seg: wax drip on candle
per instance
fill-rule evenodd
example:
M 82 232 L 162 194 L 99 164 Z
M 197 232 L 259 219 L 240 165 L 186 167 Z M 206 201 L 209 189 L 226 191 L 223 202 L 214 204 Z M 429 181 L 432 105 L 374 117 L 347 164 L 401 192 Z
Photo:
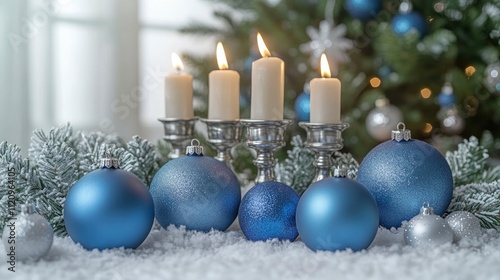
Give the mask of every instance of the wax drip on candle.
M 216 53 L 218 65 L 220 70 L 226 70 L 229 68 L 225 53 L 223 46 L 221 42 L 218 42 L 216 49 Z
M 180 58 L 176 53 L 172 53 L 171 56 L 172 64 L 174 68 L 177 72 L 177 73 L 181 73 L 181 72 L 183 69 L 183 64 Z
M 267 58 L 265 57 L 270 57 L 270 52 L 265 44 L 263 39 L 260 33 L 257 33 L 257 42 L 260 53 L 261 53 L 262 57 Z
M 331 77 L 331 73 L 328 61 L 326 55 L 323 53 L 321 56 L 321 63 L 320 61 L 321 67 L 321 74 L 323 78 L 329 78 Z

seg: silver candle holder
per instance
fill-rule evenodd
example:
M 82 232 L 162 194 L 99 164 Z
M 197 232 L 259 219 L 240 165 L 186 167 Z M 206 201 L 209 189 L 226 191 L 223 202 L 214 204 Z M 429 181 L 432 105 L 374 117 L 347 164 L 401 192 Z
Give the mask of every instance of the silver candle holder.
M 293 121 L 289 120 L 257 120 L 247 119 L 240 121 L 242 125 L 246 127 L 246 145 L 257 152 L 257 157 L 253 162 L 258 169 L 255 181 L 256 184 L 268 181 L 275 181 L 274 167 L 276 163 L 274 155 L 274 151 L 284 146 L 285 146 L 284 136 L 285 128 Z
M 194 124 L 199 119 L 195 117 L 193 118 L 159 118 L 158 120 L 163 124 L 165 133 L 164 140 L 171 145 L 172 149 L 168 156 L 169 159 L 173 159 L 178 158 L 182 155 L 184 150 L 186 146 L 186 142 L 194 138 Z
M 300 122 L 299 125 L 307 131 L 307 137 L 306 146 L 315 152 L 316 156 L 314 163 L 313 163 L 317 170 L 316 175 L 313 181 L 314 182 L 333 176 L 331 170 L 332 166 L 331 157 L 334 152 L 343 148 L 343 143 L 342 132 L 349 127 L 348 123 L 333 124 L 323 123 L 312 123 Z
M 232 159 L 231 153 L 231 149 L 241 141 L 241 128 L 240 121 L 238 120 L 227 121 L 223 120 L 201 119 L 207 126 L 207 140 L 209 144 L 217 150 L 217 154 L 214 158 L 227 164 L 229 166 L 231 166 Z

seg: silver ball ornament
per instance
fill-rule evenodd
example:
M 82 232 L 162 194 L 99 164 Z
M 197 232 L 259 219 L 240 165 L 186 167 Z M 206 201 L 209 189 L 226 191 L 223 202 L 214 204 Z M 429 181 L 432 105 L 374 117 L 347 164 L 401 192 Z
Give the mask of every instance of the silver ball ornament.
M 10 219 L 4 227 L 2 239 L 8 256 L 8 260 L 14 259 L 15 261 L 32 260 L 36 260 L 46 255 L 52 246 L 54 233 L 52 227 L 46 218 L 36 213 L 34 205 L 30 204 L 28 205 L 22 205 L 21 213 Z
M 415 247 L 433 247 L 448 243 L 453 243 L 453 231 L 445 220 L 439 216 L 434 214 L 433 208 L 428 206 L 421 207 L 420 214 L 411 219 L 404 231 L 404 240 L 406 244 Z
M 445 220 L 449 225 L 453 232 L 454 242 L 458 242 L 463 239 L 474 239 L 479 238 L 481 234 L 481 230 L 480 221 L 476 216 L 469 212 L 465 211 L 456 211 L 447 216 Z
M 398 123 L 403 121 L 403 115 L 400 109 L 393 105 L 390 105 L 387 99 L 380 99 L 376 101 L 376 107 L 367 114 L 366 121 L 366 127 L 369 134 L 373 138 L 378 141 L 383 141 L 391 139 L 391 131 L 396 127 Z

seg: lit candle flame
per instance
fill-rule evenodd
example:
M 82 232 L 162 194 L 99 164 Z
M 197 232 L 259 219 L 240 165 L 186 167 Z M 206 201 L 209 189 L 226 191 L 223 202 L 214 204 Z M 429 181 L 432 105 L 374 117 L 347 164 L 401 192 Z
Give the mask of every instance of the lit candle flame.
M 321 56 L 321 62 L 320 60 L 321 68 L 321 74 L 323 78 L 329 78 L 331 77 L 331 73 L 327 58 L 325 54 L 323 53 Z
M 221 42 L 218 42 L 216 49 L 216 53 L 218 65 L 220 70 L 225 70 L 229 68 L 225 53 L 223 46 Z
M 176 53 L 172 53 L 171 56 L 172 64 L 174 68 L 175 68 L 177 72 L 180 72 L 184 69 L 183 64 L 180 58 Z
M 260 33 L 258 33 L 257 36 L 257 42 L 259 50 L 263 58 L 268 57 L 270 56 L 270 53 L 266 45 L 265 44 L 263 39 Z

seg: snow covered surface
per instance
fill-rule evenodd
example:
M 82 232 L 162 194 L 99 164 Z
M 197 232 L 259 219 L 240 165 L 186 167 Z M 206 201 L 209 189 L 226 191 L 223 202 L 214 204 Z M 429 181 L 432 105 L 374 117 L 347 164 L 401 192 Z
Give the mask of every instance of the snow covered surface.
M 402 231 L 380 229 L 371 247 L 364 251 L 355 253 L 350 251 L 334 252 L 312 252 L 301 241 L 291 242 L 280 242 L 276 240 L 265 242 L 255 242 L 247 241 L 240 231 L 200 233 L 171 227 L 167 230 L 153 230 L 146 241 L 136 250 L 115 249 L 101 252 L 84 250 L 81 246 L 74 244 L 70 238 L 55 238 L 53 246 L 49 254 L 37 262 L 17 263 L 15 273 L 8 271 L 3 245 L 0 245 L 0 280 L 15 279 L 45 280 L 90 279 L 123 280 L 128 279 L 289 279 L 327 279 L 331 280 L 342 279 L 438 279 L 443 280 L 500 279 L 500 232 L 493 230 L 484 231 L 480 240 L 463 240 L 459 243 L 428 249 L 404 246 Z

